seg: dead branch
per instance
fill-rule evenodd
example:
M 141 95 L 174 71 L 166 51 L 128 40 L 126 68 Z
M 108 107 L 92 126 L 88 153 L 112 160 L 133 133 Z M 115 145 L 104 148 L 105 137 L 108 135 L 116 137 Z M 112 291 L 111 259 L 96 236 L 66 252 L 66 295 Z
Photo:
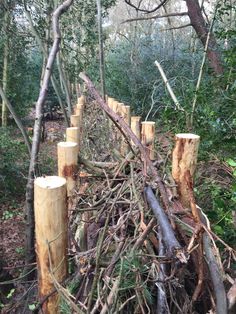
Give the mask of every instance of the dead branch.
M 164 211 L 161 207 L 152 190 L 150 187 L 146 187 L 144 191 L 149 205 L 153 211 L 155 216 L 158 221 L 160 225 L 161 232 L 163 236 L 163 242 L 167 251 L 168 255 L 176 257 L 183 263 L 187 263 L 187 260 L 184 251 L 182 247 L 176 238 L 170 223 Z

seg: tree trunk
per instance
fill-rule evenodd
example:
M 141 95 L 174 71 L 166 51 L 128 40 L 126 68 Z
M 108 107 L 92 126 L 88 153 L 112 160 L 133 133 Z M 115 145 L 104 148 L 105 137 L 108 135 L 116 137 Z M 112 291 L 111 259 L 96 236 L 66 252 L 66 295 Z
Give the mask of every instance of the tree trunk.
M 9 9 L 7 5 L 7 3 L 5 0 L 4 7 L 5 5 L 4 20 L 4 34 L 5 38 L 4 43 L 4 49 L 3 68 L 3 75 L 2 82 L 3 92 L 6 94 L 8 74 L 8 64 L 9 44 L 9 37 L 8 33 L 9 21 Z M 7 126 L 7 105 L 4 99 L 2 99 L 2 126 L 5 127 Z
M 24 1 L 24 5 L 25 11 L 26 16 L 33 35 L 34 35 L 35 39 L 41 50 L 42 51 L 45 62 L 45 70 L 46 68 L 48 53 L 46 47 L 43 42 L 34 26 L 31 15 L 27 8 L 26 3 L 26 1 Z M 57 82 L 55 77 L 52 74 L 51 78 L 51 82 L 58 99 L 59 103 L 65 119 L 67 125 L 69 128 L 69 121 L 66 112 L 65 107 L 62 100 Z M 43 77 L 41 77 L 41 87 L 43 83 Z M 47 42 L 49 39 L 48 37 L 49 35 L 47 32 Z M 43 69 L 42 74 L 44 77 L 44 71 Z
M 100 75 L 102 94 L 104 101 L 106 92 L 105 89 L 105 75 L 104 60 L 103 41 L 102 27 L 102 23 L 101 4 L 101 0 L 97 0 L 97 14 L 98 24 L 99 42 L 99 52 L 100 70 Z
M 41 129 L 43 113 L 42 114 L 43 105 L 47 95 L 48 87 L 52 71 L 52 67 L 56 57 L 60 45 L 61 37 L 59 26 L 59 19 L 62 13 L 66 12 L 74 0 L 66 0 L 54 11 L 53 16 L 53 36 L 54 38 L 52 47 L 48 58 L 45 72 L 42 85 L 36 106 L 36 115 L 34 127 L 34 131 L 31 154 L 27 185 L 26 190 L 26 212 L 25 210 L 26 218 L 26 242 L 25 246 L 26 254 L 26 265 L 30 264 L 35 260 L 34 241 L 34 179 L 36 176 L 36 171 L 37 160 L 40 142 Z
M 62 90 L 64 89 L 66 97 L 66 100 L 68 108 L 69 115 L 73 114 L 72 113 L 72 107 L 71 98 L 67 82 L 65 74 L 63 70 L 61 54 L 59 53 L 58 52 L 57 59 L 57 65 L 59 73 L 59 77 L 62 85 Z
M 203 17 L 201 9 L 199 5 L 199 2 L 195 0 L 186 0 L 186 4 L 188 9 L 188 14 L 192 25 L 203 45 L 205 47 L 206 42 L 208 33 L 209 30 Z M 217 44 L 215 38 L 213 34 L 210 35 L 210 36 L 208 48 L 207 55 L 209 62 L 210 65 L 214 72 L 219 75 L 223 73 L 223 67 L 221 61 L 219 52 L 217 50 Z

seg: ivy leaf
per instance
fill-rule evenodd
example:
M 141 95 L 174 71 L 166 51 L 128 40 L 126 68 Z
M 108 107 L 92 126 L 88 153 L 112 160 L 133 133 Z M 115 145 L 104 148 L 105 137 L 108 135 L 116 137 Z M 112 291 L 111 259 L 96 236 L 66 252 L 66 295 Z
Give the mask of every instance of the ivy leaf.
M 236 161 L 235 161 L 232 159 L 228 159 L 227 161 L 228 165 L 230 165 L 232 167 L 236 167 Z
M 27 307 L 29 307 L 29 310 L 35 310 L 36 306 L 35 304 L 31 304 Z

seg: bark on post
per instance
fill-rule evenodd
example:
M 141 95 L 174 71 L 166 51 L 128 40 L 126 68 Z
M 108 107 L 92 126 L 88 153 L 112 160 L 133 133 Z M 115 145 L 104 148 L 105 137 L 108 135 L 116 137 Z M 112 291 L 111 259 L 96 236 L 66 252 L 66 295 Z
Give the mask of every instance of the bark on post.
M 73 142 L 61 142 L 57 144 L 58 154 L 58 176 L 63 177 L 67 180 L 67 195 L 70 196 L 72 195 L 75 188 L 76 188 L 77 182 L 78 164 L 77 166 L 78 154 L 78 144 L 77 144 Z
M 121 115 L 126 123 L 126 124 L 130 126 L 130 106 L 121 105 L 120 107 L 120 111 Z M 121 153 L 124 157 L 128 152 L 129 150 L 129 146 L 125 138 L 123 137 L 125 136 L 122 136 L 121 149 Z
M 153 160 L 155 159 L 154 145 L 155 137 L 155 122 L 151 121 L 146 121 L 141 123 L 142 127 L 141 128 L 141 141 L 146 147 L 149 154 L 150 159 Z
M 80 141 L 79 134 L 80 136 L 79 129 L 78 127 L 71 127 L 66 129 L 66 142 L 73 142 L 78 144 L 78 153 L 79 151 L 79 147 Z
M 191 201 L 193 190 L 193 178 L 196 167 L 198 150 L 200 138 L 199 136 L 194 134 L 188 133 L 183 133 L 181 134 L 176 134 L 175 139 L 175 147 L 173 151 L 172 162 L 172 175 L 176 183 L 180 199 L 184 207 L 190 208 Z
M 40 177 L 36 179 L 34 183 L 35 193 L 34 208 L 35 206 L 35 220 L 36 242 L 36 248 L 38 269 L 39 289 L 39 297 L 42 299 L 50 294 L 54 289 L 54 281 L 61 282 L 67 277 L 67 249 L 68 237 L 67 232 L 68 228 L 68 224 L 66 200 L 66 180 L 63 178 L 55 176 L 50 177 Z M 54 293 L 43 303 L 43 307 L 42 309 L 45 314 L 59 313 L 59 297 L 58 293 Z
M 141 139 L 141 117 L 139 116 L 131 116 L 131 129 L 135 135 L 136 135 L 139 140 Z

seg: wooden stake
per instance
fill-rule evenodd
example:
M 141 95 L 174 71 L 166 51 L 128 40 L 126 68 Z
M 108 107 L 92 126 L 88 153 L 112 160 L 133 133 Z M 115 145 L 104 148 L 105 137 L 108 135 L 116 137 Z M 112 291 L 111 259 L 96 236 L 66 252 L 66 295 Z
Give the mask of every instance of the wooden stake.
M 131 129 L 135 135 L 136 135 L 139 140 L 141 139 L 141 117 L 139 116 L 131 116 Z
M 36 248 L 38 271 L 38 277 L 39 297 L 42 299 L 50 294 L 54 289 L 53 281 L 55 280 L 61 282 L 66 278 L 68 269 L 67 264 L 67 249 L 68 237 L 67 233 L 68 227 L 68 221 L 66 201 L 66 180 L 63 178 L 55 176 L 48 177 L 39 177 L 34 182 L 34 200 L 35 222 L 36 244 Z M 59 297 L 58 293 L 55 293 L 47 298 L 42 307 L 43 312 L 47 314 L 54 314 L 59 313 Z
M 116 100 L 114 98 L 108 97 L 107 102 L 108 105 L 111 109 L 113 102 Z
M 79 150 L 79 146 L 80 142 L 79 135 L 79 128 L 77 127 L 71 127 L 66 129 L 66 142 L 73 142 L 78 144 L 78 152 Z
M 82 135 L 82 129 L 83 119 L 84 105 L 80 104 L 77 104 L 77 107 L 75 109 L 75 115 L 79 116 L 79 130 Z
M 141 142 L 146 146 L 149 153 L 149 156 L 151 160 L 154 160 L 155 158 L 154 146 L 155 136 L 155 122 L 151 121 L 146 121 L 141 123 L 142 127 L 141 128 Z
M 77 144 L 73 142 L 61 142 L 57 144 L 58 154 L 58 176 L 66 178 L 67 182 L 67 195 L 70 196 L 72 195 L 74 190 L 76 187 L 77 183 L 78 165 L 77 166 L 78 160 L 78 144 Z
M 119 109 L 120 109 L 120 111 L 121 115 L 126 123 L 130 126 L 130 106 L 121 105 Z M 128 143 L 127 143 L 125 138 L 122 135 L 121 146 L 121 155 L 126 156 L 129 151 L 129 147 Z
M 76 127 L 80 128 L 80 115 L 71 115 L 70 118 L 70 123 L 71 127 Z
M 194 174 L 196 167 L 198 150 L 200 139 L 198 135 L 187 133 L 181 134 L 175 134 L 175 147 L 173 151 L 172 160 L 172 175 L 176 183 L 180 199 L 184 207 L 190 208 L 193 191 L 193 180 Z
M 86 101 L 86 97 L 83 95 L 79 97 L 77 101 L 77 105 L 82 104 L 80 105 L 85 105 Z
M 111 107 L 111 108 L 116 114 L 118 111 L 118 102 L 115 100 L 113 100 Z

